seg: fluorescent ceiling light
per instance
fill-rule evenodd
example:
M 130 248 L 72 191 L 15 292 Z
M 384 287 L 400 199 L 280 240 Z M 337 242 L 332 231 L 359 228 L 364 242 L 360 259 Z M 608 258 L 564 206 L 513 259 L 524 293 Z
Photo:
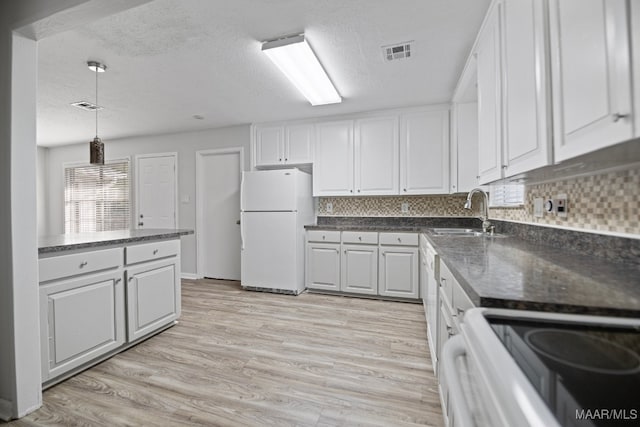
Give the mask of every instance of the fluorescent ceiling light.
M 303 34 L 262 43 L 262 49 L 274 63 L 309 101 L 313 106 L 328 104 L 339 103 L 343 100 L 335 88 L 303 35 Z

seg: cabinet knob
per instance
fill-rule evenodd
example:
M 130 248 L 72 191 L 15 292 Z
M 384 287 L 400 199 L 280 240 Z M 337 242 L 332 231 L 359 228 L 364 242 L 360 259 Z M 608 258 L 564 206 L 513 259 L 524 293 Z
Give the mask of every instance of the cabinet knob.
M 285 162 L 289 161 L 288 160 L 288 158 L 285 158 Z
M 85 267 L 88 263 L 87 261 L 83 261 L 79 266 L 79 268 L 81 268 Z
M 362 237 L 360 235 L 358 238 L 359 241 L 362 241 Z
M 280 163 L 282 160 L 282 158 L 279 158 Z
M 339 250 L 337 249 L 335 249 L 336 253 L 340 254 L 339 253 Z
M 158 253 L 158 249 L 156 249 L 153 251 L 153 255 L 156 255 Z
M 630 115 L 628 114 L 614 113 L 613 115 L 612 113 L 612 118 L 613 122 L 617 122 L 621 119 L 627 118 Z
M 506 165 L 502 165 L 502 169 L 507 169 L 508 166 Z
M 478 175 L 477 174 L 476 179 L 480 179 L 480 175 Z
M 397 242 L 401 242 L 401 238 L 396 239 L 399 241 Z
M 142 219 L 143 218 L 143 214 L 141 214 L 138 216 Z
M 121 278 L 117 278 L 115 281 L 115 284 L 117 284 L 121 282 L 122 280 Z
M 322 240 L 325 240 L 326 238 L 326 237 L 324 234 L 322 237 Z
M 352 188 L 350 191 L 349 189 L 350 193 L 354 193 L 353 192 Z
M 405 192 L 407 192 L 407 189 L 405 188 L 402 190 Z
M 129 283 L 130 282 L 134 279 L 134 276 L 130 276 L 128 279 Z
M 357 191 L 359 194 L 361 190 L 359 189 Z

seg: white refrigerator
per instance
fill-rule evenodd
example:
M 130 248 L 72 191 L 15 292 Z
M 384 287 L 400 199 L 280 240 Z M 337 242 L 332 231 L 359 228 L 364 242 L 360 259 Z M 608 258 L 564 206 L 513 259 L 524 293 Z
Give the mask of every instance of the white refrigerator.
M 297 295 L 305 289 L 304 270 L 304 226 L 315 222 L 311 175 L 296 169 L 243 172 L 241 188 L 241 283 L 243 288 L 251 290 L 260 290 Z

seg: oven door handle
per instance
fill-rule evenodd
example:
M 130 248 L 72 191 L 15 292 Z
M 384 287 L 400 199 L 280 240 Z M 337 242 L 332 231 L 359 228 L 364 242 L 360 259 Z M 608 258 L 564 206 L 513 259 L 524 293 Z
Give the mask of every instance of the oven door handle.
M 463 336 L 457 335 L 447 341 L 442 350 L 441 363 L 444 379 L 449 392 L 449 398 L 450 406 L 457 427 L 473 427 L 474 423 L 464 395 L 459 373 L 456 368 L 456 359 L 460 357 L 466 356 L 467 352 Z

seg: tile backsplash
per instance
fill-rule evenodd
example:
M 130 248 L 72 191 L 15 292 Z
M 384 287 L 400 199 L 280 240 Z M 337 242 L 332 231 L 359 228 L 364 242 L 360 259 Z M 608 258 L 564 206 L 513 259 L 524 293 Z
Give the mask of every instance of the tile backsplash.
M 489 216 L 491 218 L 545 225 L 554 225 L 586 230 L 611 232 L 640 235 L 640 168 L 630 169 L 540 184 L 527 185 L 525 189 L 525 206 L 514 208 L 491 208 Z M 545 200 L 552 198 L 559 194 L 566 194 L 568 199 L 567 206 L 567 217 L 563 218 L 546 212 L 542 218 L 533 217 L 533 199 L 539 197 Z
M 640 235 L 640 168 L 605 173 L 547 183 L 527 185 L 525 189 L 525 206 L 513 208 L 490 208 L 489 217 L 495 219 L 545 225 L 555 225 L 582 230 L 611 232 Z M 318 216 L 385 217 L 465 217 L 478 215 L 478 209 L 471 211 L 463 209 L 466 194 L 456 195 L 356 197 L 324 197 L 319 199 L 318 208 Z M 537 197 L 547 199 L 565 193 L 568 198 L 568 214 L 565 219 L 547 213 L 541 218 L 533 218 L 533 199 Z M 408 212 L 402 212 L 402 203 L 408 203 Z M 328 212 L 327 205 L 332 204 L 332 212 Z
M 420 217 L 473 216 L 469 210 L 462 209 L 467 195 L 433 195 L 429 196 L 395 196 L 365 197 L 326 197 L 320 198 L 318 206 L 318 215 L 323 216 L 383 217 Z M 409 210 L 403 214 L 402 209 L 402 203 L 407 203 Z M 332 204 L 332 213 L 327 210 L 328 204 Z

